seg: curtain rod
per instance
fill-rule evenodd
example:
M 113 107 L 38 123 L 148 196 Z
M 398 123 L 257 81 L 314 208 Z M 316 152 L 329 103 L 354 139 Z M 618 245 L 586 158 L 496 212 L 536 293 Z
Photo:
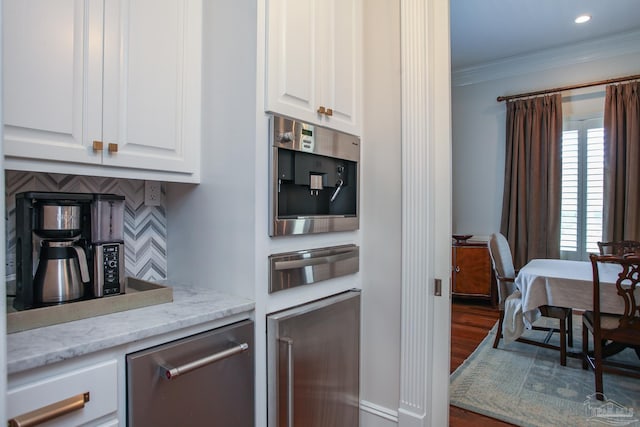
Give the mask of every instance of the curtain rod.
M 514 95 L 502 96 L 498 96 L 497 99 L 498 102 L 511 100 L 514 99 L 551 93 L 587 87 L 596 86 L 607 84 L 640 79 L 640 74 L 629 76 L 616 78 L 592 82 L 561 87 L 525 93 Z

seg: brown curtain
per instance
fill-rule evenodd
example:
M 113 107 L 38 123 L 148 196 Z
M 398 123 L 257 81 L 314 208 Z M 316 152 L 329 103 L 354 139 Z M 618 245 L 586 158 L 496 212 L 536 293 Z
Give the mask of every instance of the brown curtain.
M 561 186 L 562 103 L 560 93 L 534 98 L 516 100 L 507 102 L 505 178 L 501 226 L 501 231 L 506 237 L 513 253 L 514 263 L 516 270 L 535 258 L 559 258 L 560 229 Z
M 609 241 L 622 240 L 640 240 L 640 99 L 639 94 L 640 82 L 635 82 L 607 86 L 606 91 L 604 115 L 604 194 L 603 223 L 603 240 Z

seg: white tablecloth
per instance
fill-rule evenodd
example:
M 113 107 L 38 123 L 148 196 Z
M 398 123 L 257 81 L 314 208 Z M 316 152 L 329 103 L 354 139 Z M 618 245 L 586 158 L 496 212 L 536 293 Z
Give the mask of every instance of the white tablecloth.
M 527 327 L 539 317 L 538 306 L 549 305 L 584 310 L 589 310 L 593 308 L 593 278 L 591 262 L 548 259 L 533 259 L 518 272 L 515 283 L 522 295 L 522 309 Z M 606 264 L 600 264 L 599 268 L 601 287 L 601 311 L 613 313 L 622 313 L 624 309 L 623 301 L 614 291 L 606 292 L 606 287 L 613 286 L 621 269 L 618 265 Z

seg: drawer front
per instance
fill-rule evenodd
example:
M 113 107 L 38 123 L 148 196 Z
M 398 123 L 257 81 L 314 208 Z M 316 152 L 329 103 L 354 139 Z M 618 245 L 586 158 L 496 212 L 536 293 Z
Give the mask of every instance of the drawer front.
M 10 419 L 88 392 L 89 400 L 85 403 L 83 408 L 78 409 L 54 419 L 45 425 L 48 427 L 78 425 L 83 424 L 117 411 L 117 360 L 111 360 L 96 365 L 71 371 L 21 386 L 9 389 L 7 395 L 7 415 Z

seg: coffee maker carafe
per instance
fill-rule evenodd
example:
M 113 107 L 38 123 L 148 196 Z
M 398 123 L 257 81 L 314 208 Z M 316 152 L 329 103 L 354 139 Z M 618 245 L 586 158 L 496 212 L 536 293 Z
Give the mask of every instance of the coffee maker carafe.
M 90 279 L 86 253 L 80 241 L 81 229 L 81 205 L 75 202 L 59 201 L 44 201 L 37 206 L 37 222 L 34 231 L 36 243 L 39 240 L 39 254 L 36 271 L 33 280 L 34 301 L 40 305 L 57 304 L 81 299 L 85 293 L 85 285 L 89 285 Z
M 81 299 L 84 295 L 85 284 L 89 284 L 90 279 L 85 250 L 71 241 L 44 240 L 40 249 L 40 255 L 34 281 L 35 300 L 43 305 L 63 303 Z
M 125 289 L 124 271 L 124 196 L 111 194 L 38 192 L 16 193 L 16 296 L 13 306 L 19 310 L 123 293 Z

